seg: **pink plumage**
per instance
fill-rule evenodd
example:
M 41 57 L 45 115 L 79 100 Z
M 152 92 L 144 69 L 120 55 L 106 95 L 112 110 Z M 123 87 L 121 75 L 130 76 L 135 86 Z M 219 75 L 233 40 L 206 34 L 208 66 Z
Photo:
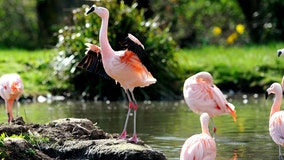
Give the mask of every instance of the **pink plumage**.
M 233 117 L 234 121 L 236 121 L 236 116 L 235 109 L 234 105 L 228 102 L 218 87 L 213 83 L 213 79 L 210 73 L 206 72 L 200 72 L 190 77 L 184 82 L 183 93 L 185 101 L 189 108 L 194 112 L 200 114 L 204 112 L 208 113 L 210 117 L 218 116 L 223 114 L 230 113 Z
M 17 74 L 4 74 L 0 79 L 0 96 L 4 99 L 7 113 L 8 117 L 8 122 L 10 123 L 13 118 L 13 114 L 12 110 L 14 101 L 16 100 L 18 106 L 18 101 L 24 89 L 24 86 L 20 76 Z
M 267 98 L 269 94 L 275 94 L 275 98 L 271 108 L 269 123 L 269 131 L 270 135 L 275 143 L 279 145 L 279 157 L 282 157 L 281 150 L 281 146 L 284 147 L 284 111 L 280 111 L 280 109 L 282 102 L 282 96 L 283 98 L 282 91 L 283 93 L 281 85 L 278 83 L 273 83 L 266 91 L 266 98 Z
M 181 151 L 180 156 L 180 160 L 214 160 L 216 157 L 216 144 L 214 140 L 211 136 L 208 127 L 208 125 L 210 118 L 208 114 L 209 113 L 202 113 L 200 117 L 200 121 L 201 125 L 202 133 L 198 134 L 196 134 L 187 139 L 183 145 Z
M 126 139 L 126 131 L 128 120 L 131 110 L 135 111 L 134 112 L 134 128 L 133 137 L 129 140 L 137 143 L 138 141 L 136 131 L 136 112 L 138 107 L 133 92 L 134 88 L 139 87 L 145 87 L 150 85 L 156 83 L 156 80 L 141 61 L 145 55 L 144 47 L 140 41 L 137 38 L 130 34 L 126 37 L 124 45 L 127 49 L 119 51 L 114 51 L 111 47 L 108 40 L 107 33 L 109 16 L 109 12 L 106 8 L 93 6 L 85 13 L 88 14 L 94 12 L 102 19 L 102 22 L 100 30 L 99 39 L 100 47 L 92 44 L 87 44 L 88 48 L 86 56 L 79 62 L 78 67 L 88 70 L 88 71 L 96 73 L 106 78 L 112 79 L 120 83 L 121 87 L 125 90 L 127 97 L 129 101 L 129 108 L 126 119 L 125 123 L 124 128 L 120 137 L 122 139 Z

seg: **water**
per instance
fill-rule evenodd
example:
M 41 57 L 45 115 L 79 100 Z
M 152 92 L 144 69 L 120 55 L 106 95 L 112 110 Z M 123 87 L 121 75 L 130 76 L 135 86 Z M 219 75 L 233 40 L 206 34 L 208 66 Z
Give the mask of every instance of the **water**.
M 269 135 L 268 128 L 268 124 L 270 108 L 272 104 L 273 96 L 265 101 L 263 94 L 257 97 L 249 96 L 237 96 L 228 99 L 236 106 L 237 114 L 237 121 L 235 124 L 230 114 L 213 118 L 217 128 L 216 138 L 217 150 L 217 160 L 222 160 L 237 159 L 242 160 L 247 159 L 251 160 L 256 159 L 278 159 L 278 146 L 272 140 Z M 192 135 L 201 132 L 199 119 L 199 115 L 191 112 L 183 101 L 174 101 L 152 102 L 147 101 L 140 102 L 137 114 L 137 127 L 138 137 L 142 139 L 145 143 L 156 149 L 161 151 L 166 155 L 169 160 L 178 160 L 181 147 L 185 140 Z M 127 110 L 127 102 L 88 102 L 88 103 L 69 101 L 65 102 L 37 103 L 22 103 L 20 109 L 20 115 L 24 117 L 25 121 L 29 123 L 33 122 L 40 123 L 45 123 L 56 119 L 69 117 L 80 118 L 87 118 L 94 122 L 97 122 L 101 129 L 109 133 L 120 133 L 123 127 Z M 7 121 L 4 104 L 2 102 L 0 113 L 1 114 L 0 121 L 3 122 Z M 129 117 L 128 134 L 131 135 L 133 126 L 133 117 Z M 16 110 L 14 106 L 14 115 Z

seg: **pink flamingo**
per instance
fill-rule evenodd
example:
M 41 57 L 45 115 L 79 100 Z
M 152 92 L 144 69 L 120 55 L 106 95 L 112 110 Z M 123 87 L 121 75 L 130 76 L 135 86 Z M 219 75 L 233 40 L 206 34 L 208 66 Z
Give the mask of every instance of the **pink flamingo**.
M 18 74 L 4 74 L 4 75 L 0 77 L 0 96 L 4 99 L 6 108 L 6 110 L 8 117 L 8 123 L 10 123 L 11 122 L 13 118 L 13 114 L 12 109 L 14 101 L 16 100 L 17 104 L 17 108 L 18 110 L 19 103 L 18 101 L 23 91 L 24 87 L 21 78 Z M 17 114 L 18 116 L 18 113 Z
M 156 83 L 156 80 L 142 63 L 141 60 L 145 55 L 144 47 L 138 39 L 129 33 L 125 43 L 126 50 L 114 51 L 111 47 L 108 40 L 107 33 L 108 26 L 109 12 L 106 8 L 93 6 L 85 13 L 88 14 L 95 12 L 102 20 L 99 36 L 100 47 L 90 44 L 86 44 L 89 46 L 87 54 L 79 64 L 79 66 L 88 70 L 102 75 L 107 78 L 110 77 L 120 84 L 125 91 L 129 102 L 129 107 L 124 127 L 119 139 L 125 139 L 127 134 L 126 130 L 130 113 L 133 108 L 134 112 L 134 128 L 133 137 L 129 139 L 129 141 L 138 142 L 136 130 L 136 112 L 138 107 L 134 96 L 133 91 L 135 87 L 144 87 Z
M 192 111 L 198 114 L 200 114 L 204 112 L 208 113 L 210 117 L 218 116 L 227 113 L 231 113 L 231 114 L 233 118 L 235 122 L 236 120 L 236 113 L 234 105 L 228 102 L 227 101 L 222 93 L 218 87 L 213 83 L 213 79 L 210 73 L 206 72 L 200 72 L 192 76 L 187 79 L 186 80 L 184 84 L 183 91 L 184 98 L 186 103 Z M 216 131 L 215 125 L 214 126 L 214 135 Z
M 208 113 L 202 113 L 200 117 L 200 121 L 202 130 L 202 133 L 198 134 L 196 134 L 192 136 L 186 140 L 182 147 L 180 156 L 180 160 L 212 160 L 216 158 L 216 144 L 214 140 L 211 136 L 208 127 L 208 125 L 210 118 Z
M 280 111 L 280 109 L 282 101 L 282 88 L 280 84 L 278 83 L 273 83 L 266 91 L 266 100 L 269 94 L 275 94 L 275 98 L 271 108 L 269 123 L 269 129 L 270 135 L 275 143 L 279 145 L 279 159 L 282 159 L 281 148 L 281 146 L 284 147 L 284 111 Z

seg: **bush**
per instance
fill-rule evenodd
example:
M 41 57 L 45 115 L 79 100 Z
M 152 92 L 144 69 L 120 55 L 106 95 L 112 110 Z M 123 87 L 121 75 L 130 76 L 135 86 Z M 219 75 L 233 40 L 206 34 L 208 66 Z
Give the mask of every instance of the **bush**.
M 0 43 L 0 47 L 6 47 L 11 48 L 16 47 L 30 49 L 34 49 L 39 44 L 37 43 L 38 37 L 38 31 L 35 11 L 36 1 L 26 1 L 11 0 L 7 1 L 0 1 L 1 10 L 0 11 L 0 28 L 1 32 Z
M 167 0 L 169 1 L 159 0 L 154 1 L 150 1 L 152 8 L 153 12 L 162 15 L 164 24 L 171 24 L 170 31 L 174 36 L 174 38 L 182 48 L 190 47 L 198 45 L 207 45 L 216 44 L 220 45 L 228 44 L 230 45 L 234 43 L 243 44 L 248 42 L 248 33 L 246 32 L 240 34 L 235 28 L 239 25 L 245 27 L 245 19 L 241 10 L 238 5 L 236 1 L 226 0 L 213 0 L 185 1 L 183 0 L 179 1 Z M 218 34 L 214 33 L 214 28 L 218 28 L 220 32 Z
M 121 49 L 119 43 L 130 33 L 137 37 L 144 45 L 149 56 L 151 67 L 149 70 L 158 81 L 157 83 L 148 87 L 141 89 L 134 89 L 137 99 L 153 99 L 174 98 L 180 91 L 178 86 L 180 69 L 173 55 L 175 48 L 175 43 L 169 33 L 169 27 L 164 27 L 162 28 L 158 17 L 146 20 L 143 15 L 144 9 L 138 10 L 135 3 L 131 6 L 126 6 L 122 1 L 118 4 L 113 2 L 100 2 L 100 6 L 108 8 L 110 13 L 109 21 L 108 36 L 110 42 L 113 49 L 117 50 Z M 101 18 L 94 14 L 86 16 L 84 14 L 89 7 L 85 5 L 73 11 L 73 17 L 74 25 L 70 26 L 66 26 L 58 31 L 58 43 L 57 45 L 58 53 L 53 63 L 54 69 L 61 82 L 69 81 L 70 86 L 67 86 L 69 90 L 75 90 L 77 94 L 89 99 L 105 99 L 116 100 L 120 99 L 125 95 L 123 89 L 112 81 L 106 80 L 98 76 L 76 68 L 79 61 L 83 58 L 86 46 L 83 44 L 88 43 L 99 44 L 99 34 L 101 22 Z

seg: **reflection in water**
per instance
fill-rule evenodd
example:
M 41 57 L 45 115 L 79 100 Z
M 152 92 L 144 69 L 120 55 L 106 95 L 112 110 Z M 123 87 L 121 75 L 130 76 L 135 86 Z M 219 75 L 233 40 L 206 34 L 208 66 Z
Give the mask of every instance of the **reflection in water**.
M 237 122 L 234 123 L 230 115 L 219 116 L 213 119 L 218 129 L 216 135 L 217 155 L 216 159 L 221 160 L 236 159 L 240 160 L 247 159 L 274 159 L 278 158 L 278 147 L 272 140 L 269 135 L 268 128 L 268 122 L 270 109 L 273 97 L 266 101 L 263 96 L 246 96 L 245 98 L 241 97 L 228 98 L 236 106 L 237 114 Z M 140 102 L 137 114 L 137 131 L 138 135 L 144 142 L 152 147 L 161 151 L 167 156 L 169 160 L 178 160 L 182 145 L 186 139 L 192 135 L 200 132 L 199 115 L 192 113 L 183 101 L 167 102 L 169 101 L 157 102 L 152 102 L 146 101 Z M 125 116 L 128 108 L 127 102 L 112 102 L 108 103 L 102 102 L 90 102 L 86 103 L 70 101 L 65 102 L 39 103 L 33 103 L 21 104 L 20 115 L 24 117 L 25 121 L 29 123 L 33 122 L 44 123 L 60 118 L 72 117 L 77 118 L 87 118 L 94 122 L 97 122 L 102 129 L 109 133 L 120 133 L 125 120 Z M 0 113 L 0 122 L 7 122 L 4 104 L 2 102 Z M 132 117 L 130 117 L 128 130 L 132 131 Z M 25 109 L 27 117 L 23 115 Z M 132 135 L 130 131 L 128 135 Z M 14 112 L 16 111 L 14 106 Z

